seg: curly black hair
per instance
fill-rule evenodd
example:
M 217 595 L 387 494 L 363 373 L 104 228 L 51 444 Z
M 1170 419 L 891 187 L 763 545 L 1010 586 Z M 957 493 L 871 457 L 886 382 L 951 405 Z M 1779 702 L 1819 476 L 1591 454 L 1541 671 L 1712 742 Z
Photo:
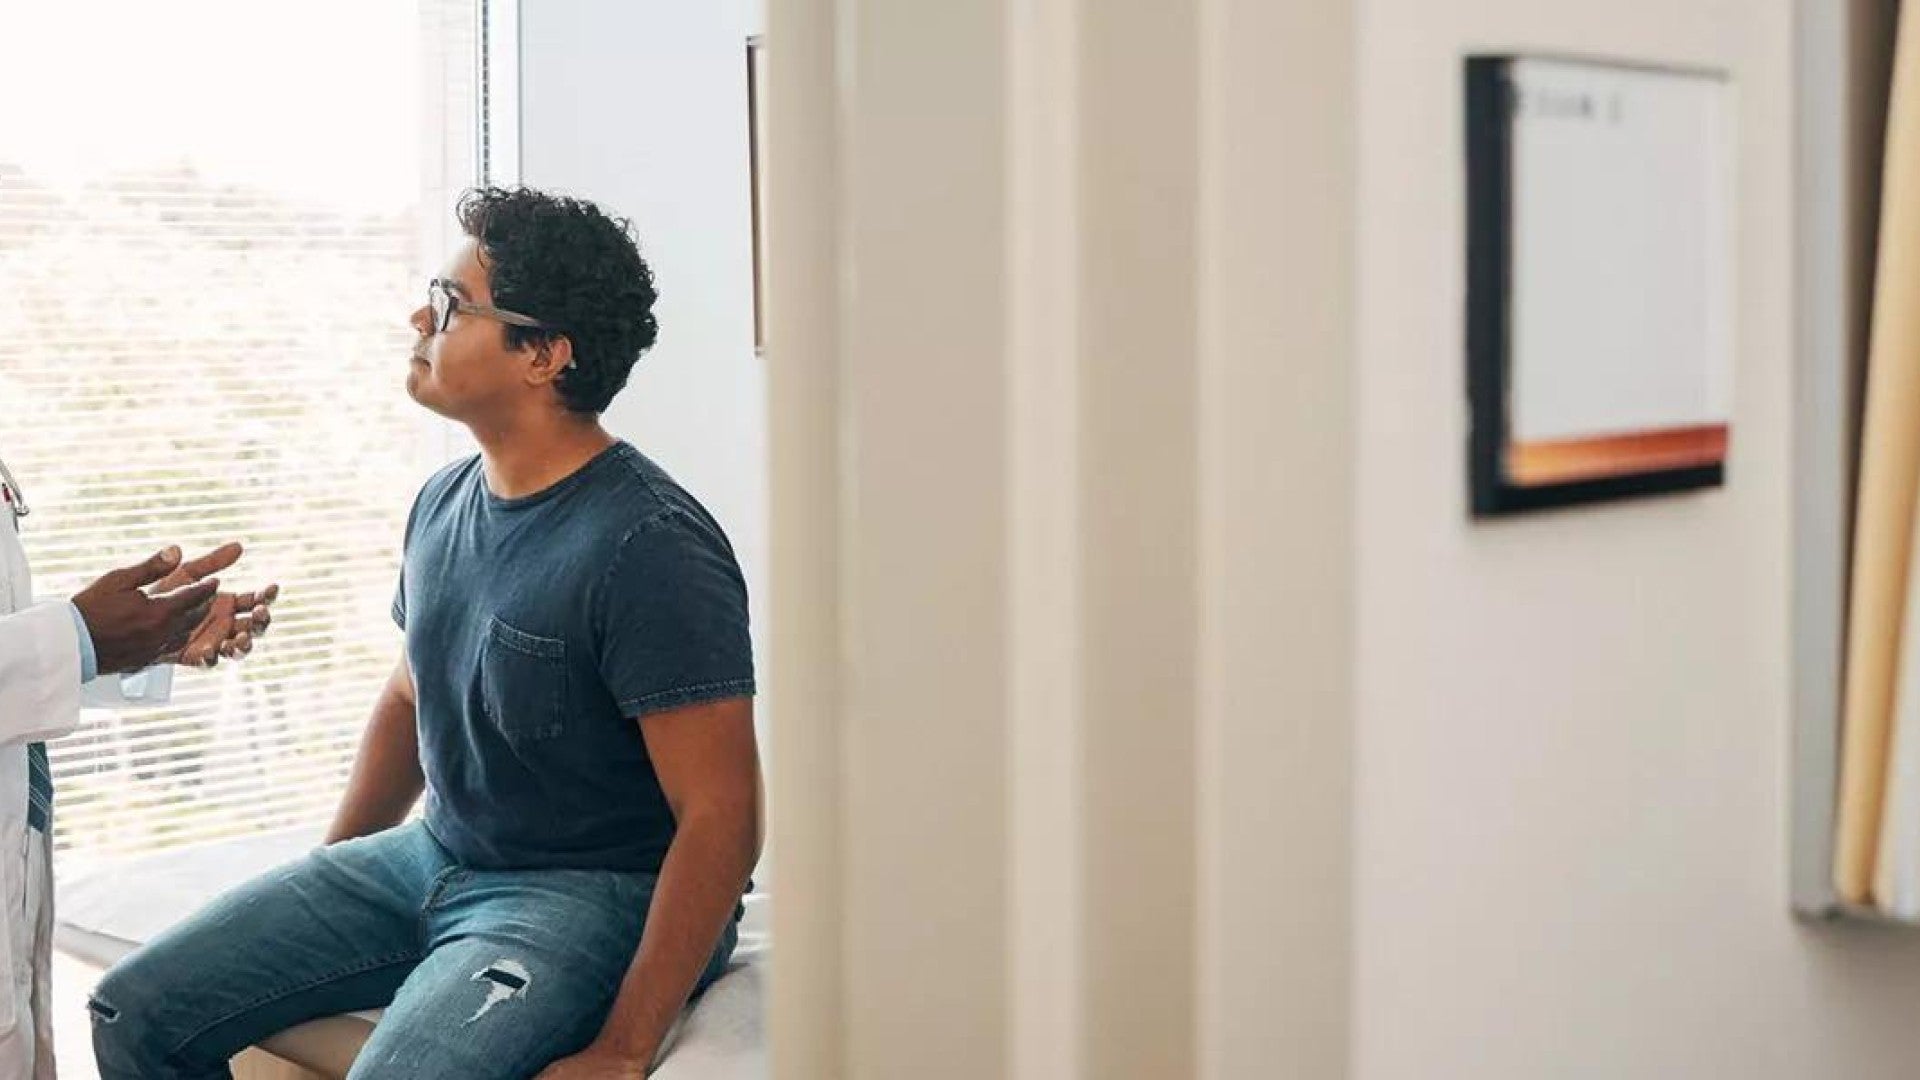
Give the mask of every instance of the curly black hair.
M 457 204 L 456 216 L 465 234 L 478 242 L 495 306 L 541 320 L 545 329 L 502 324 L 510 349 L 563 337 L 570 339 L 575 366 L 555 382 L 566 408 L 580 414 L 600 415 L 627 383 L 632 368 L 658 337 L 658 322 L 653 310 L 658 297 L 652 272 L 639 252 L 630 221 L 609 215 L 589 201 L 523 188 L 488 187 L 466 191 Z

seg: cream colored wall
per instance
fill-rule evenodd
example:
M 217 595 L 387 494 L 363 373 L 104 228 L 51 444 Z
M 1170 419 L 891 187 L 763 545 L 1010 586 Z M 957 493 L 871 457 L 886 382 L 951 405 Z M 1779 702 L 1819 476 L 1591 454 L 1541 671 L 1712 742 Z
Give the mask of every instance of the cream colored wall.
M 1211 0 L 1201 5 L 1201 103 L 1200 558 L 1202 586 L 1198 710 L 1199 879 L 1199 1070 L 1205 1080 L 1347 1076 L 1350 1029 L 1354 535 L 1355 38 L 1352 4 Z
M 769 12 L 774 182 L 772 201 L 773 302 L 769 357 L 773 406 L 775 691 L 780 695 L 772 811 L 781 892 L 775 903 L 774 1054 L 781 1077 L 845 1080 L 1003 1076 L 1007 1067 L 1007 921 L 1006 582 L 1005 198 L 1000 99 L 1005 92 L 1000 11 L 991 7 L 884 0 L 827 3 L 775 2 Z
M 1786 820 L 1793 241 L 1792 5 L 1786 1 L 1628 0 L 1604 5 L 1545 0 L 1361 0 L 1360 21 L 1358 684 L 1356 803 L 1355 1076 L 1363 1080 L 1565 1077 L 1910 1077 L 1920 1059 L 1920 942 L 1907 935 L 1799 927 L 1786 916 Z M 1460 55 L 1515 47 L 1712 65 L 1732 72 L 1739 113 L 1738 369 L 1729 486 L 1721 492 L 1480 526 L 1468 524 L 1462 479 Z
M 917 1077 L 1143 1080 L 1186 1074 L 1195 1058 L 1195 732 L 1197 585 L 1197 14 L 1194 5 L 1112 6 L 1093 19 L 1074 0 L 1024 0 L 1001 7 L 922 0 L 777 0 L 770 6 L 774 149 L 772 381 L 777 721 L 773 823 L 781 855 L 772 1028 L 782 1080 Z
M 1146 1075 L 1358 1077 L 1362 1080 L 1570 1077 L 1896 1078 L 1920 1059 L 1920 940 L 1881 931 L 1799 927 L 1786 914 L 1793 252 L 1793 11 L 1789 1 L 1339 0 L 1294 5 L 1218 0 L 1124 12 L 1061 0 L 1017 0 L 995 15 L 903 0 L 772 0 L 777 153 L 789 172 L 775 182 L 774 561 L 782 716 L 776 819 L 785 858 L 773 1027 L 782 1079 L 896 1075 L 1049 1077 Z M 1739 114 L 1739 361 L 1730 483 L 1725 491 L 1474 527 L 1466 515 L 1459 61 L 1472 50 L 1566 50 L 1723 67 L 1733 74 Z M 1155 162 L 1127 137 L 1156 140 L 1175 163 Z M 962 318 L 951 290 L 981 291 Z

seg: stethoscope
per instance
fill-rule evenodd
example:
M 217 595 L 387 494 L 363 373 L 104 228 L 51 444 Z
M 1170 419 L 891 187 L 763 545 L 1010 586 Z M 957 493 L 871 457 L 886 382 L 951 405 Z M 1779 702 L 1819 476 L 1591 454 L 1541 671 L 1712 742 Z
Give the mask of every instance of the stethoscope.
M 16 520 L 28 516 L 31 512 L 19 483 L 4 461 L 0 458 L 0 500 Z

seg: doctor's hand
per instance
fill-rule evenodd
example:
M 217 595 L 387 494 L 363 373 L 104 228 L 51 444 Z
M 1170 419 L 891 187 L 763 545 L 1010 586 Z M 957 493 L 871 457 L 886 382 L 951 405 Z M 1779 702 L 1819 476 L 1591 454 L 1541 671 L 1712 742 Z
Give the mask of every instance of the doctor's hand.
M 241 593 L 217 593 L 207 613 L 181 649 L 163 656 L 159 660 L 189 667 L 209 668 L 217 665 L 220 659 L 241 659 L 250 653 L 255 639 L 265 634 L 272 621 L 271 606 L 277 598 L 280 587 L 273 583 L 262 589 Z M 194 560 L 188 560 L 153 586 L 151 591 L 164 592 L 185 587 L 234 566 L 244 550 L 239 543 L 228 543 Z
M 71 599 L 86 623 L 94 645 L 100 674 L 123 673 L 144 669 L 163 655 L 179 650 L 210 613 L 218 587 L 217 579 L 204 580 L 174 590 L 149 592 L 145 588 L 163 580 L 180 568 L 181 554 L 177 547 L 169 547 L 139 564 L 109 572 Z

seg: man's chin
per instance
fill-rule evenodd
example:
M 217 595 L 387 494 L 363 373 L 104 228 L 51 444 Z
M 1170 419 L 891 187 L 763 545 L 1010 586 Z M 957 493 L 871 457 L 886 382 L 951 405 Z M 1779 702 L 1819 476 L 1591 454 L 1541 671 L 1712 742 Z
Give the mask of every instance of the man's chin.
M 443 416 L 448 415 L 432 391 L 428 370 L 424 365 L 416 364 L 410 368 L 405 384 L 406 392 L 414 402 L 431 411 Z

